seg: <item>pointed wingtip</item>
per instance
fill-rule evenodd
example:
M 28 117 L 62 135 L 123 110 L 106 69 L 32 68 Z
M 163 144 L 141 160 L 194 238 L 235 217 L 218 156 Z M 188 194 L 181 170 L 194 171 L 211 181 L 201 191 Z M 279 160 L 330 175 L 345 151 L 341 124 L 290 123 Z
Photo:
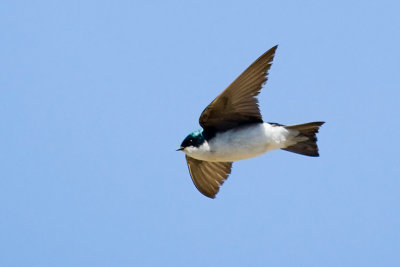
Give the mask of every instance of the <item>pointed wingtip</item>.
M 275 56 L 276 51 L 278 47 L 278 45 L 275 45 L 266 52 L 265 53 L 264 55 L 272 55 L 272 59 L 270 63 L 271 65 L 272 63 L 272 61 Z

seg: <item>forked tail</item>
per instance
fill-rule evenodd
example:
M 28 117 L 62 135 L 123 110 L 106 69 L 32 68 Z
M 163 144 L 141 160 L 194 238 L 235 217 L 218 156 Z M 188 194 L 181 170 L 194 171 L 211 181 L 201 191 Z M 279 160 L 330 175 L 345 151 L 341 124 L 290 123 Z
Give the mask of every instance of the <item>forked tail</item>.
M 319 155 L 318 150 L 316 133 L 318 133 L 319 127 L 325 123 L 323 122 L 313 122 L 309 123 L 303 124 L 288 126 L 283 127 L 289 130 L 295 130 L 299 132 L 296 137 L 307 137 L 307 139 L 299 142 L 294 145 L 287 147 L 283 149 L 288 151 L 304 155 L 318 157 Z

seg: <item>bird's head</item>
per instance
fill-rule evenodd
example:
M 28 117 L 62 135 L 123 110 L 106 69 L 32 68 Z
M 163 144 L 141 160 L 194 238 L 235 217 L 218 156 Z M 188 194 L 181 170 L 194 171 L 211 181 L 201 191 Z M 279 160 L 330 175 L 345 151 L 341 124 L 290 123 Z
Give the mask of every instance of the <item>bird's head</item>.
M 186 137 L 181 144 L 181 146 L 176 150 L 179 151 L 183 151 L 187 148 L 197 148 L 202 145 L 205 141 L 205 139 L 202 133 L 203 132 L 202 130 L 198 130 L 193 132 Z

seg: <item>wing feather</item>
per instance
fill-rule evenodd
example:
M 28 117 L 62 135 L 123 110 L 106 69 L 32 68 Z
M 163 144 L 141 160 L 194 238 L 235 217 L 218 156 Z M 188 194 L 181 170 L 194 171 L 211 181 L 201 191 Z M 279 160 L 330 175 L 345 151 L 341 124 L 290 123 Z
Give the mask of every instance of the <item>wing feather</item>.
M 224 182 L 229 175 L 231 171 L 232 162 L 211 162 L 198 160 L 187 156 L 186 157 L 189 171 L 193 182 L 198 190 L 204 195 L 213 199 L 218 192 L 220 187 Z
M 262 122 L 262 117 L 259 109 L 257 97 L 263 85 L 267 80 L 268 76 L 268 72 L 273 60 L 277 46 L 274 46 L 261 56 L 251 65 L 231 84 L 215 99 L 210 103 L 202 113 L 199 121 L 201 126 L 205 129 L 212 129 L 222 131 L 228 130 L 242 124 L 254 122 Z

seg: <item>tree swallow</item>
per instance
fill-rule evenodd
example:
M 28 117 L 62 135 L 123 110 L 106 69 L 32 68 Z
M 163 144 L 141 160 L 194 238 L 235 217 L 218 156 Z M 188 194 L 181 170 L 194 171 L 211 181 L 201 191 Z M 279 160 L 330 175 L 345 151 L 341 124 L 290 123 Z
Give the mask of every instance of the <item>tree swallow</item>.
M 316 133 L 324 122 L 321 121 L 288 126 L 276 123 L 267 123 L 263 121 L 259 108 L 257 96 L 268 77 L 268 72 L 273 60 L 277 45 L 262 55 L 216 98 L 205 108 L 200 117 L 199 122 L 203 130 L 194 131 L 185 138 L 178 150 L 185 152 L 188 167 L 193 183 L 201 193 L 210 198 L 214 198 L 223 183 L 231 172 L 232 162 L 255 157 L 272 150 L 280 149 L 304 155 L 315 157 L 319 156 Z

